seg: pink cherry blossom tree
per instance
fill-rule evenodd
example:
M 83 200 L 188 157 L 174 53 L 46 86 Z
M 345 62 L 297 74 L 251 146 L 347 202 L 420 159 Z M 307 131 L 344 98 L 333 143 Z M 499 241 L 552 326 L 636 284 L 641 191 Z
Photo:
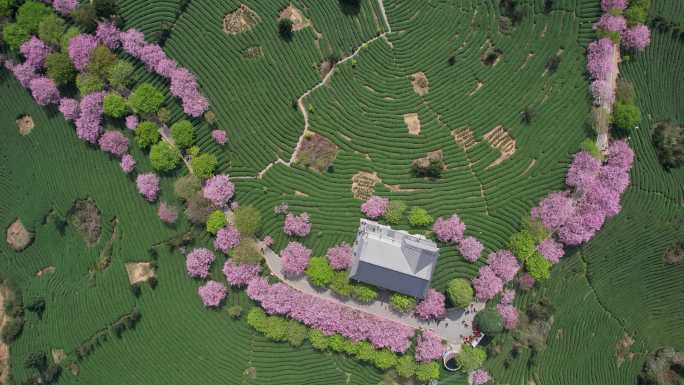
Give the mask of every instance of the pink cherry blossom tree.
M 203 303 L 207 307 L 215 307 L 219 306 L 221 302 L 226 298 L 227 292 L 226 287 L 221 283 L 213 280 L 209 281 L 198 289 L 198 293 Z
M 511 281 L 515 276 L 519 270 L 520 266 L 515 256 L 509 250 L 499 250 L 499 251 L 489 254 L 487 262 L 492 271 L 505 283 Z
M 156 174 L 152 173 L 147 173 L 143 174 L 139 174 L 136 179 L 136 185 L 139 193 L 147 200 L 151 202 L 156 200 L 157 196 L 159 192 L 159 185 L 160 179 Z
M 80 34 L 73 37 L 69 42 L 68 53 L 76 69 L 80 71 L 84 71 L 90 60 L 90 55 L 93 49 L 97 48 L 97 41 L 94 36 L 85 34 Z
M 650 31 L 648 27 L 642 24 L 640 24 L 633 27 L 627 29 L 622 32 L 621 39 L 622 44 L 625 48 L 640 51 L 644 50 L 650 43 L 651 40 L 650 35 Z
M 79 5 L 79 0 L 53 0 L 52 5 L 56 11 L 65 16 L 71 14 Z
M 215 259 L 214 254 L 209 249 L 203 248 L 196 248 L 186 255 L 186 270 L 191 277 L 200 278 L 206 278 L 208 275 L 210 266 Z
M 231 258 L 224 263 L 223 272 L 231 286 L 245 286 L 253 279 L 257 277 L 261 271 L 261 266 L 257 264 L 237 264 Z
M 101 150 L 109 153 L 117 157 L 121 157 L 127 153 L 129 144 L 128 139 L 119 131 L 115 131 L 111 130 L 105 132 L 100 138 L 98 142 Z
M 75 120 L 79 115 L 79 103 L 77 100 L 70 98 L 60 98 L 59 110 L 67 121 Z
M 100 92 L 96 92 L 85 95 L 81 100 L 79 106 L 80 114 L 75 121 L 77 136 L 81 139 L 90 143 L 95 144 L 102 132 L 102 122 L 103 102 L 104 94 Z
M 226 207 L 227 202 L 234 196 L 235 188 L 228 175 L 223 174 L 211 177 L 205 184 L 202 191 L 204 197 L 212 202 L 216 207 Z
M 441 319 L 446 316 L 445 297 L 442 293 L 430 288 L 427 293 L 424 299 L 416 306 L 415 313 L 418 317 L 425 320 L 436 319 Z
M 441 337 L 429 331 L 424 332 L 417 338 L 415 354 L 416 360 L 420 362 L 428 362 L 434 360 L 440 359 L 446 350 Z
M 308 265 L 312 252 L 311 250 L 305 247 L 299 242 L 290 242 L 281 252 L 281 256 L 283 264 L 283 273 L 294 276 L 302 274 Z
M 473 263 L 478 260 L 481 254 L 484 249 L 484 247 L 480 241 L 473 237 L 469 236 L 459 241 L 458 249 L 459 251 L 466 261 Z
M 129 154 L 127 154 L 122 157 L 120 164 L 121 169 L 127 174 L 130 173 L 135 169 L 136 163 L 135 159 Z
M 503 320 L 504 328 L 508 330 L 511 330 L 516 328 L 518 324 L 519 320 L 519 316 L 518 311 L 515 307 L 509 304 L 508 305 L 502 304 L 498 304 L 496 307 L 498 312 L 501 316 Z
M 542 242 L 537 246 L 537 252 L 550 262 L 554 264 L 559 262 L 560 258 L 563 257 L 564 253 L 563 245 L 550 237 Z
M 295 215 L 291 213 L 288 213 L 285 219 L 283 229 L 284 233 L 290 236 L 304 237 L 304 236 L 308 235 L 311 229 L 311 225 L 308 213 L 305 212 L 299 215 Z
M 365 216 L 371 219 L 375 219 L 381 217 L 385 212 L 388 207 L 389 203 L 389 199 L 376 196 L 371 196 L 366 202 L 361 205 L 361 210 Z
M 158 216 L 162 222 L 164 222 L 168 224 L 172 224 L 176 222 L 178 215 L 178 210 L 174 206 L 170 205 L 165 202 L 161 202 L 158 208 Z
M 224 253 L 228 253 L 232 249 L 237 246 L 240 242 L 240 236 L 239 232 L 236 227 L 232 225 L 229 225 L 220 229 L 219 229 L 216 235 L 216 238 L 213 243 L 214 248 Z
M 28 64 L 36 69 L 42 68 L 48 55 L 50 54 L 51 50 L 44 42 L 37 37 L 33 36 L 30 40 L 27 41 L 20 46 L 20 50 L 21 54 L 25 57 Z
M 99 22 L 97 27 L 95 36 L 99 43 L 103 44 L 112 50 L 119 48 L 121 45 L 121 31 L 110 21 L 106 21 L 104 22 Z
M 455 214 L 448 218 L 449 219 L 438 218 L 433 225 L 432 230 L 440 241 L 447 243 L 455 243 L 460 241 L 463 237 L 466 226 L 460 219 L 458 215 Z
M 483 301 L 493 299 L 503 288 L 503 280 L 494 272 L 490 266 L 482 266 L 479 271 L 479 275 L 472 280 L 473 287 L 474 287 L 477 299 Z
M 33 97 L 39 105 L 44 106 L 51 104 L 57 104 L 60 100 L 60 94 L 54 81 L 46 77 L 41 76 L 33 79 L 30 81 L 29 86 Z
M 482 385 L 486 384 L 491 380 L 491 376 L 490 375 L 486 370 L 482 369 L 476 369 L 472 374 L 472 385 Z
M 226 142 L 227 144 L 227 136 L 226 131 L 222 130 L 213 130 L 211 133 L 212 138 L 217 144 L 221 145 L 225 145 Z
M 345 270 L 351 267 L 352 259 L 352 248 L 346 241 L 328 249 L 326 255 L 331 267 L 335 270 Z

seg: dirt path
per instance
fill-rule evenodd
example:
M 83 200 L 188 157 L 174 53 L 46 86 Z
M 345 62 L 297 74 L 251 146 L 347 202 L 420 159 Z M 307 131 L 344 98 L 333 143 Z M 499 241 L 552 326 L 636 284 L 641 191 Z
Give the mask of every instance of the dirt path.
M 175 147 L 176 147 L 174 139 L 171 136 L 170 130 L 168 126 L 164 124 L 159 128 L 159 132 L 162 137 L 163 140 L 169 144 Z M 183 161 L 191 174 L 193 174 L 193 171 L 189 162 L 184 156 L 181 156 L 182 161 Z
M 9 361 L 10 355 L 9 346 L 3 342 L 0 337 L 0 385 L 4 385 L 8 383 L 10 369 L 9 365 Z M 0 329 L 1 331 L 7 321 L 8 321 L 5 312 L 5 303 L 6 289 L 0 285 Z
M 620 49 L 614 45 L 613 58 L 611 65 L 612 69 L 608 80 L 615 91 L 617 87 L 617 81 L 619 73 L 620 53 Z M 606 150 L 608 146 L 609 127 L 606 123 L 605 127 L 599 125 L 601 128 L 597 135 L 597 146 L 602 150 Z M 603 100 L 599 108 L 604 110 L 608 117 L 612 115 L 612 104 Z

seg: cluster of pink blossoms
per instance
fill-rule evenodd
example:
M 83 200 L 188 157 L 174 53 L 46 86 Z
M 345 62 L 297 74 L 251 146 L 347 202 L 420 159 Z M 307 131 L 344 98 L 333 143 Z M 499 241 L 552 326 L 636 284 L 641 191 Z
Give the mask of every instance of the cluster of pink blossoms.
M 136 184 L 138 192 L 147 200 L 151 202 L 156 200 L 158 194 L 160 189 L 159 187 L 160 179 L 156 174 L 152 173 L 147 173 L 143 174 L 139 174 L 136 179 Z
M 491 376 L 490 375 L 486 370 L 482 369 L 476 369 L 472 374 L 472 385 L 483 385 L 487 383 L 491 380 Z
M 284 233 L 290 236 L 294 236 L 303 237 L 309 234 L 311 229 L 311 225 L 308 213 L 305 212 L 297 216 L 291 213 L 288 213 L 285 219 L 283 229 Z
M 65 16 L 71 14 L 79 5 L 79 0 L 53 0 L 52 5 L 56 11 Z
M 20 46 L 20 52 L 26 59 L 25 63 L 31 66 L 35 69 L 39 69 L 43 67 L 46 59 L 51 51 L 50 47 L 37 37 L 33 36 L 27 41 Z
M 588 153 L 583 151 L 576 155 L 566 177 L 566 184 L 575 189 L 572 196 L 570 192 L 558 193 L 552 193 L 531 211 L 532 218 L 541 220 L 542 224 L 549 230 L 557 233 L 559 240 L 566 245 L 578 245 L 589 240 L 601 227 L 606 219 L 616 215 L 620 210 L 620 197 L 629 184 L 629 171 L 634 159 L 634 153 L 625 141 L 617 141 L 610 144 L 608 150 L 607 162 L 603 164 Z
M 209 250 L 205 248 L 196 248 L 186 255 L 186 270 L 191 277 L 206 278 L 208 275 L 209 269 L 215 258 L 214 254 Z
M 438 359 L 440 359 L 444 353 L 446 349 L 441 337 L 429 331 L 425 331 L 417 339 L 416 343 L 415 354 L 416 360 L 420 362 L 426 362 Z
M 460 219 L 458 215 L 454 214 L 450 218 L 446 219 L 440 217 L 434 222 L 432 230 L 440 241 L 447 243 L 456 243 L 463 239 L 464 232 L 466 227 L 464 223 Z
M 442 293 L 430 288 L 427 293 L 424 299 L 416 306 L 415 313 L 418 317 L 425 320 L 436 319 L 441 319 L 446 316 L 445 297 Z
M 627 0 L 602 0 L 601 3 L 601 7 L 604 12 L 609 12 L 614 9 L 617 10 L 625 10 L 628 4 L 627 5 Z
M 121 46 L 120 37 L 120 30 L 111 22 L 107 21 L 105 22 L 99 22 L 96 31 L 95 36 L 98 42 L 113 50 L 118 48 Z
M 202 191 L 204 197 L 213 203 L 216 207 L 225 207 L 228 202 L 233 196 L 235 191 L 235 187 L 228 175 L 216 175 L 209 179 L 205 184 Z
M 5 68 L 6 68 L 11 72 L 24 88 L 28 88 L 31 80 L 35 79 L 38 76 L 36 72 L 35 68 L 28 63 L 17 64 L 11 60 L 7 60 L 4 64 Z
M 227 135 L 225 131 L 223 130 L 213 130 L 211 133 L 212 138 L 217 144 L 221 145 L 225 145 L 226 142 L 227 144 Z
M 651 40 L 650 35 L 650 31 L 648 27 L 642 24 L 640 24 L 633 27 L 628 28 L 623 31 L 621 37 L 621 41 L 623 46 L 628 49 L 633 49 L 638 51 L 642 51 L 649 45 Z
M 99 145 L 101 150 L 109 153 L 117 157 L 121 157 L 127 153 L 129 143 L 127 138 L 119 131 L 106 131 L 99 139 Z
M 366 202 L 361 205 L 361 210 L 365 216 L 371 219 L 375 219 L 381 217 L 385 212 L 388 207 L 389 203 L 389 199 L 376 196 L 371 196 Z
M 594 100 L 595 104 L 599 105 L 603 104 L 612 105 L 615 98 L 615 91 L 613 85 L 610 81 L 611 74 L 617 73 L 617 62 L 613 59 L 617 49 L 610 39 L 606 38 L 602 38 L 589 44 L 587 54 L 587 69 L 594 80 L 590 87 Z
M 216 235 L 216 238 L 213 243 L 214 248 L 224 253 L 228 253 L 228 251 L 239 245 L 240 241 L 240 236 L 239 232 L 236 227 L 232 225 L 229 225 L 220 229 L 219 229 Z
M 501 292 L 504 284 L 501 278 L 497 276 L 493 269 L 490 266 L 486 265 L 479 269 L 479 275 L 472 280 L 473 287 L 474 287 L 477 299 L 483 301 L 491 299 Z
M 39 105 L 44 106 L 51 104 L 57 104 L 60 100 L 60 94 L 58 89 L 53 80 L 46 77 L 41 76 L 31 80 L 29 84 L 29 88 L 31 91 L 33 97 Z
M 312 251 L 298 242 L 290 242 L 281 252 L 281 256 L 283 264 L 282 270 L 284 274 L 295 275 L 302 274 L 307 267 Z
M 80 115 L 75 120 L 76 131 L 79 138 L 90 143 L 95 144 L 102 132 L 102 123 L 103 103 L 104 93 L 98 92 L 94 92 L 84 96 L 81 100 L 79 105 Z
M 125 120 L 125 124 L 128 130 L 134 130 L 137 128 L 139 121 L 138 117 L 135 115 L 128 115 Z
M 86 34 L 80 34 L 75 36 L 69 41 L 68 54 L 75 68 L 80 71 L 85 70 L 90 60 L 90 55 L 93 49 L 97 48 L 98 41 L 94 36 Z
M 489 254 L 487 262 L 492 271 L 505 283 L 511 281 L 515 276 L 519 270 L 520 266 L 515 256 L 509 250 L 499 250 L 499 251 Z
M 535 283 L 535 279 L 528 273 L 524 273 L 520 275 L 518 279 L 518 283 L 521 289 L 526 291 L 531 289 L 534 287 Z
M 599 18 L 598 22 L 594 24 L 593 29 L 601 29 L 605 31 L 612 32 L 621 32 L 626 29 L 627 25 L 626 19 L 622 16 L 616 16 L 609 14 L 604 14 Z
M 509 304 L 498 304 L 496 307 L 499 314 L 502 318 L 505 329 L 510 330 L 514 329 L 517 327 L 519 320 L 519 314 L 517 309 L 513 306 Z
M 198 293 L 201 298 L 204 305 L 208 307 L 215 307 L 219 306 L 221 302 L 226 298 L 227 292 L 226 287 L 221 283 L 211 280 L 213 281 L 209 281 L 198 289 Z
M 550 262 L 553 264 L 558 263 L 561 257 L 563 257 L 564 253 L 563 245 L 551 238 L 548 238 L 540 243 L 537 247 L 537 252 Z
M 480 241 L 473 237 L 470 236 L 463 239 L 459 242 L 458 249 L 462 256 L 469 262 L 473 263 L 478 260 L 481 254 L 484 249 L 484 247 Z
M 515 298 L 516 294 L 515 290 L 509 289 L 505 289 L 502 294 L 501 297 L 501 304 L 508 305 L 512 304 Z
M 176 222 L 178 215 L 178 211 L 175 207 L 170 205 L 165 202 L 161 202 L 158 208 L 158 216 L 160 220 L 166 223 L 171 224 Z
M 136 164 L 136 163 L 135 159 L 129 154 L 127 154 L 122 157 L 120 164 L 121 169 L 127 174 L 131 173 L 135 168 Z
M 231 286 L 245 286 L 253 279 L 259 276 L 262 267 L 258 264 L 237 264 L 231 258 L 224 263 L 223 272 Z
M 355 341 L 366 340 L 379 349 L 387 348 L 392 351 L 402 353 L 406 351 L 410 345 L 414 332 L 413 328 L 344 306 L 340 304 L 298 291 L 282 283 L 269 286 L 263 278 L 258 277 L 248 283 L 247 293 L 250 298 L 261 302 L 261 305 L 267 313 L 283 315 L 299 321 L 308 326 L 319 330 L 326 335 L 340 334 Z
M 70 98 L 61 98 L 59 105 L 59 110 L 64 116 L 65 120 L 70 121 L 74 120 L 78 117 L 80 112 L 79 109 L 79 103 L 77 100 Z
M 328 249 L 326 255 L 331 267 L 335 270 L 345 270 L 351 267 L 352 259 L 352 248 L 347 242 L 343 242 L 338 245 Z

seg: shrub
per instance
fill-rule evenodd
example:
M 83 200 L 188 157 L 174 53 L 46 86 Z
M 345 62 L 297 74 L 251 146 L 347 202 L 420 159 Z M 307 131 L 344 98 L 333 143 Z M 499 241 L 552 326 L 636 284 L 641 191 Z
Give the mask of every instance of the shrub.
M 599 160 L 603 160 L 603 156 L 601 152 L 601 151 L 596 143 L 593 139 L 587 138 L 582 142 L 580 147 L 582 151 L 585 151 L 589 153 L 595 158 Z
M 264 333 L 266 329 L 267 321 L 267 316 L 263 310 L 259 307 L 254 307 L 247 313 L 247 324 L 259 332 Z
M 232 254 L 232 258 L 236 263 L 243 264 L 257 264 L 262 260 L 262 255 L 259 250 L 255 241 L 251 238 L 247 238 L 241 240 L 239 244 L 233 249 Z
M 461 278 L 457 278 L 450 281 L 447 289 L 447 293 L 451 302 L 456 306 L 460 308 L 466 308 L 472 301 L 474 292 L 472 287 L 469 281 Z
M 191 161 L 191 165 L 193 172 L 193 174 L 201 178 L 208 178 L 212 176 L 215 169 L 218 163 L 216 157 L 212 154 L 205 153 L 193 157 Z
M 151 146 L 149 155 L 152 166 L 155 171 L 164 172 L 168 172 L 176 168 L 181 158 L 179 150 L 168 143 L 162 141 Z
M 68 28 L 67 29 L 62 36 L 60 40 L 60 44 L 61 52 L 66 53 L 68 52 L 68 50 L 71 39 L 80 34 L 82 32 L 76 27 L 73 26 Z
M 555 73 L 557 70 L 561 62 L 561 56 L 554 54 L 548 60 L 546 64 L 546 68 L 548 69 L 550 73 Z
M 239 305 L 235 305 L 230 307 L 227 309 L 227 314 L 233 319 L 238 319 L 241 317 L 243 308 Z
M 311 250 L 305 247 L 300 242 L 289 242 L 287 246 L 281 251 L 282 267 L 283 273 L 290 275 L 298 275 L 303 273 L 307 267 L 311 254 Z
M 74 10 L 71 14 L 72 19 L 86 32 L 92 32 L 96 30 L 97 24 L 97 14 L 93 4 L 85 3 Z
M 119 60 L 108 69 L 107 79 L 111 86 L 117 89 L 123 89 L 127 88 L 131 81 L 131 76 L 133 72 L 134 68 L 132 64 L 127 61 L 123 60 Z
M 22 44 L 31 39 L 31 33 L 25 28 L 17 23 L 10 23 L 6 24 L 2 30 L 2 37 L 6 43 L 12 50 L 17 51 Z
M 396 354 L 386 349 L 376 351 L 373 357 L 373 364 L 378 368 L 382 370 L 386 370 L 396 365 L 397 363 L 397 358 Z
M 422 382 L 428 382 L 432 380 L 436 380 L 439 379 L 440 372 L 440 368 L 438 363 L 434 362 L 430 362 L 428 363 L 424 363 L 418 364 L 415 371 L 415 375 L 418 380 Z
M 110 49 L 103 45 L 99 45 L 90 52 L 89 61 L 86 68 L 88 72 L 104 80 L 106 79 L 111 68 L 117 61 L 116 55 L 109 50 Z
M 335 334 L 330 337 L 328 344 L 329 349 L 335 352 L 342 352 L 344 351 L 344 347 L 345 339 L 344 337 L 338 334 Z
M 371 196 L 368 200 L 361 205 L 361 210 L 365 216 L 371 219 L 374 219 L 384 215 L 389 203 L 389 199 L 376 196 Z
M 186 202 L 187 206 L 185 210 L 185 214 L 188 219 L 191 223 L 199 225 L 205 223 L 210 213 L 215 210 L 215 208 L 210 201 L 203 197 L 199 192 L 189 198 Z
M 629 26 L 632 26 L 645 23 L 647 19 L 648 15 L 648 10 L 640 6 L 636 6 L 632 5 L 624 12 L 624 16 L 626 19 Z
M 633 129 L 638 125 L 641 119 L 641 111 L 636 105 L 632 103 L 627 103 L 619 102 L 614 104 L 613 119 L 613 123 L 619 128 L 625 130 Z
M 512 235 L 509 241 L 508 247 L 515 256 L 520 260 L 524 262 L 531 256 L 535 253 L 536 249 L 535 241 L 531 234 L 527 231 L 523 230 Z
M 417 304 L 417 300 L 413 297 L 397 293 L 393 293 L 390 298 L 390 303 L 393 309 L 399 312 L 404 313 L 408 313 L 412 312 L 415 308 Z
M 485 350 L 479 347 L 473 347 L 469 345 L 463 345 L 461 351 L 456 358 L 457 363 L 460 367 L 462 371 L 469 372 L 479 368 L 483 364 L 487 357 Z
M 224 212 L 220 210 L 216 210 L 209 214 L 207 219 L 206 228 L 207 232 L 215 235 L 218 230 L 226 225 L 227 223 L 226 217 Z
M 659 122 L 656 127 L 653 134 L 653 140 L 660 163 L 666 168 L 676 168 L 684 165 L 684 126 L 675 125 L 669 122 Z
M 424 227 L 433 223 L 433 219 L 425 209 L 421 208 L 414 208 L 410 211 L 409 218 L 409 223 L 414 227 Z
M 290 40 L 292 38 L 293 26 L 293 21 L 288 18 L 283 18 L 279 20 L 278 25 L 278 30 L 279 34 L 282 38 L 286 40 Z
M 495 335 L 503 331 L 503 320 L 500 314 L 493 308 L 486 308 L 476 314 L 475 319 L 475 323 L 481 332 L 487 335 Z
M 535 252 L 532 256 L 525 261 L 525 268 L 534 279 L 538 281 L 542 281 L 548 279 L 550 275 L 550 271 L 552 266 L 552 263 L 538 253 Z
M 417 364 L 412 356 L 407 354 L 401 357 L 397 360 L 396 369 L 398 375 L 404 378 L 409 378 L 414 376 L 417 368 Z
M 116 118 L 120 118 L 124 116 L 128 111 L 128 107 L 125 98 L 118 94 L 114 93 L 110 93 L 104 97 L 103 104 L 103 110 L 105 114 L 111 117 Z
M 140 114 L 152 114 L 157 112 L 161 106 L 161 105 L 164 100 L 164 94 L 155 87 L 149 83 L 143 83 L 135 88 L 128 98 L 129 105 L 134 112 Z
M 47 76 L 51 79 L 58 85 L 65 85 L 73 82 L 76 76 L 76 71 L 69 57 L 66 53 L 50 53 L 46 59 Z
M 261 224 L 261 219 L 260 212 L 255 206 L 243 206 L 234 211 L 234 215 L 235 225 L 243 237 L 252 237 L 259 231 Z
M 407 208 L 407 204 L 403 201 L 391 201 L 388 206 L 384 214 L 384 218 L 386 219 L 388 223 L 393 224 L 398 224 L 401 222 L 403 215 Z
M 65 20 L 54 14 L 51 14 L 44 18 L 39 25 L 38 35 L 40 39 L 49 44 L 54 45 L 59 45 L 62 36 L 66 29 Z
M 351 295 L 356 301 L 364 303 L 370 303 L 374 301 L 378 298 L 378 294 L 377 290 L 373 287 L 369 285 L 363 284 L 352 284 L 352 290 Z
M 368 362 L 373 359 L 375 353 L 375 349 L 372 344 L 366 341 L 360 341 L 356 347 L 355 357 L 359 360 Z
M 76 76 L 76 84 L 80 94 L 85 95 L 96 92 L 102 91 L 105 86 L 104 82 L 98 77 L 92 74 L 88 73 L 81 73 Z
M 191 122 L 187 120 L 181 120 L 171 125 L 171 134 L 175 142 L 179 147 L 183 148 L 190 147 L 194 140 L 194 128 Z
M 112 18 L 114 16 L 118 15 L 119 11 L 118 4 L 116 0 L 93 0 L 93 4 L 96 14 L 99 18 L 108 19 Z
M 310 283 L 315 286 L 322 287 L 327 287 L 331 282 L 334 276 L 334 272 L 330 265 L 325 257 L 314 257 L 310 259 L 309 264 L 305 272 L 306 276 L 307 276 Z
M 616 85 L 616 100 L 619 102 L 630 103 L 634 103 L 636 98 L 636 94 L 633 83 L 628 80 L 623 79 L 619 78 Z
M 266 336 L 272 340 L 281 342 L 287 340 L 288 322 L 285 318 L 277 316 L 269 316 L 266 320 L 266 329 L 264 333 Z
M 195 176 L 190 174 L 185 176 L 180 177 L 175 181 L 174 186 L 174 191 L 176 195 L 180 198 L 184 200 L 188 200 L 202 189 L 202 184 L 200 179 Z
M 290 320 L 288 323 L 286 338 L 289 344 L 294 347 L 300 347 L 307 338 L 308 330 L 306 326 L 294 320 Z
M 158 142 L 160 138 L 159 127 L 154 123 L 149 121 L 145 121 L 140 123 L 137 127 L 135 131 L 135 139 L 137 144 L 142 148 L 150 146 Z
M 18 8 L 16 16 L 16 22 L 29 32 L 31 34 L 38 34 L 40 24 L 44 19 L 52 14 L 51 9 L 46 5 L 40 2 L 32 1 L 27 1 Z
M 310 329 L 308 337 L 312 347 L 318 350 L 324 350 L 328 349 L 330 341 L 330 337 L 329 337 L 324 334 L 319 330 L 314 329 Z
M 349 282 L 348 275 L 347 271 L 338 271 L 334 273 L 331 283 L 330 283 L 329 287 L 334 293 L 342 298 L 348 298 L 352 294 L 353 288 L 352 284 Z

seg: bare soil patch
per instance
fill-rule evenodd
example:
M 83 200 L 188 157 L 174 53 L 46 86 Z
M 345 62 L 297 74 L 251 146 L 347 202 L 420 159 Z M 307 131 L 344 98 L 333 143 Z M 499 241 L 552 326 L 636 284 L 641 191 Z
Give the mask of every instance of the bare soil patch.
M 292 30 L 295 32 L 303 29 L 311 25 L 311 21 L 304 17 L 304 16 L 300 10 L 291 4 L 282 11 L 279 15 L 278 20 L 286 19 L 290 19 L 292 22 Z
M 499 61 L 503 55 L 503 51 L 495 47 L 489 39 L 488 39 L 483 46 L 483 48 L 486 47 L 485 51 L 482 54 L 480 59 L 483 64 L 489 66 L 495 66 Z
M 223 21 L 223 31 L 228 34 L 234 35 L 249 31 L 260 21 L 260 17 L 255 12 L 242 3 L 239 8 L 230 13 L 226 14 Z
M 616 352 L 617 366 L 620 367 L 625 360 L 628 359 L 631 361 L 634 358 L 635 354 L 630 351 L 631 347 L 634 343 L 634 341 L 629 335 L 625 333 L 622 339 L 619 340 L 616 344 Z
M 339 147 L 323 136 L 317 133 L 309 133 L 306 133 L 297 152 L 297 157 L 295 163 L 312 169 L 319 172 L 325 172 L 335 160 Z
M 515 153 L 516 147 L 516 141 L 508 133 L 503 126 L 499 125 L 484 135 L 484 139 L 488 141 L 492 147 L 496 148 L 501 154 L 496 160 L 486 167 L 487 170 L 501 163 L 511 157 Z
M 426 76 L 423 72 L 417 72 L 410 76 L 412 85 L 414 92 L 420 96 L 426 95 L 429 91 L 429 84 L 428 80 Z
M 477 92 L 483 87 L 484 83 L 481 81 L 477 81 L 476 85 L 474 89 L 474 90 L 469 93 L 468 92 L 468 96 L 472 96 L 473 95 Z
M 441 149 L 429 152 L 424 157 L 418 158 L 412 161 L 411 165 L 414 172 L 419 171 L 424 171 L 422 172 L 417 172 L 418 176 L 431 176 L 429 170 L 437 167 L 439 172 L 446 170 L 446 166 L 443 162 L 443 151 Z
M 404 122 L 408 129 L 409 135 L 419 136 L 421 129 L 421 123 L 419 117 L 417 113 L 409 113 L 403 115 Z
M 684 264 L 684 240 L 667 249 L 663 257 L 666 264 L 674 265 L 679 264 Z
M 0 337 L 0 385 L 8 384 L 10 369 L 9 361 L 10 357 L 9 345 L 7 345 Z M 3 329 L 5 325 L 9 320 L 5 313 L 5 299 L 8 295 L 7 290 L 5 287 L 0 286 L 0 330 L 4 330 Z
M 56 270 L 57 269 L 53 266 L 48 266 L 36 272 L 36 277 L 41 277 L 47 274 L 51 274 L 55 272 Z
M 353 195 L 355 199 L 365 200 L 369 198 L 374 194 L 375 190 L 375 185 L 381 182 L 381 180 L 375 172 L 371 173 L 370 172 L 360 171 L 352 177 L 352 184 L 351 188 Z
M 527 174 L 536 164 L 536 159 L 532 159 L 529 164 L 528 166 L 522 174 L 523 176 Z
M 72 374 L 72 375 L 77 376 L 80 374 L 80 368 L 76 363 L 72 363 L 68 365 L 68 368 Z
M 90 198 L 76 200 L 67 214 L 68 219 L 70 224 L 73 225 L 83 238 L 88 247 L 92 247 L 99 241 L 101 234 L 101 213 L 94 200 Z
M 257 375 L 255 367 L 247 367 L 243 372 L 243 379 L 246 380 L 255 380 Z
M 246 49 L 242 52 L 242 56 L 250 59 L 259 57 L 263 56 L 263 51 L 262 47 L 257 46 L 255 47 L 250 47 Z
M 23 136 L 25 136 L 29 134 L 35 126 L 34 127 L 34 122 L 31 116 L 29 115 L 25 115 L 16 120 L 16 123 L 19 130 L 19 133 Z
M 145 282 L 152 278 L 156 277 L 155 270 L 151 262 L 139 262 L 137 263 L 126 263 L 125 266 L 127 272 L 129 283 L 132 285 L 137 284 L 135 283 Z
M 60 365 L 67 357 L 67 356 L 66 352 L 62 349 L 51 349 L 51 354 L 53 361 L 56 365 Z
M 467 151 L 474 146 L 479 143 L 475 138 L 473 130 L 469 128 L 457 130 L 452 131 L 452 135 L 454 139 L 457 144 L 463 147 L 464 151 Z
M 300 191 L 295 190 L 294 193 L 295 196 L 304 197 L 309 197 L 309 195 Z
M 391 191 L 396 192 L 413 192 L 422 191 L 422 189 L 405 188 L 401 188 L 401 185 L 397 184 L 395 185 L 387 184 L 383 184 L 385 187 Z
M 32 242 L 33 238 L 33 234 L 28 231 L 18 217 L 8 228 L 6 234 L 6 240 L 8 244 L 13 250 L 17 251 L 21 251 L 27 247 Z

